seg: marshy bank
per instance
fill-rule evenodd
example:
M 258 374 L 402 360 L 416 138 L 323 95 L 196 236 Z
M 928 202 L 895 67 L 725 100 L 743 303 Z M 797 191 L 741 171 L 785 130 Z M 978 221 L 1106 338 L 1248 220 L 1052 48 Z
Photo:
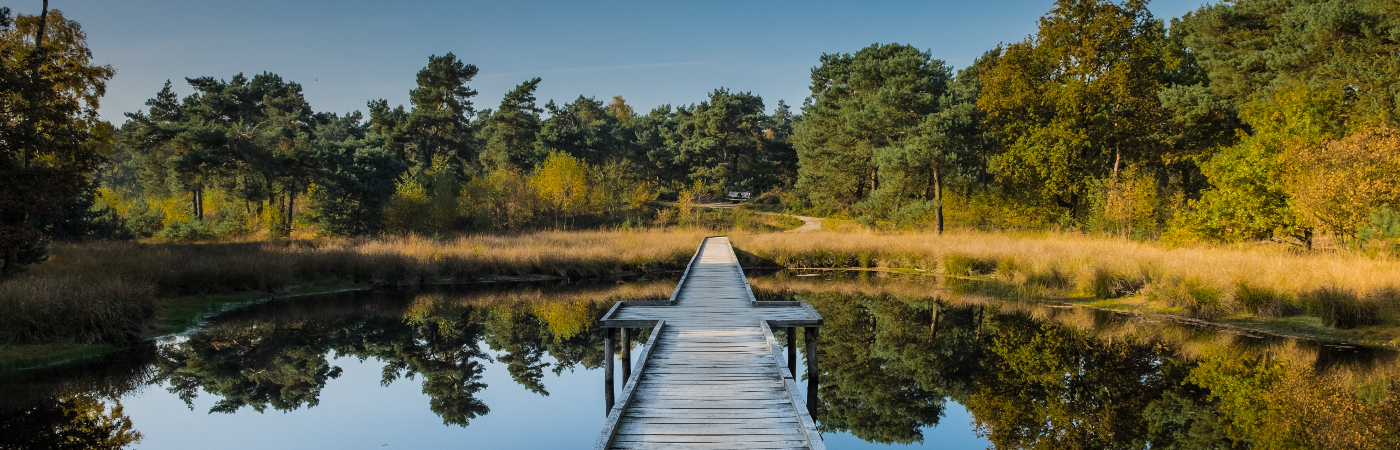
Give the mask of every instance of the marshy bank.
M 1102 308 L 1172 315 L 1284 332 L 1301 332 L 1392 345 L 1400 338 L 1400 260 L 1342 252 L 1305 252 L 1258 245 L 1179 247 L 1069 234 L 1024 235 L 968 233 L 938 235 L 914 234 L 860 234 L 817 232 L 798 235 L 776 234 L 737 236 L 733 240 L 745 267 L 879 269 L 936 275 L 953 280 L 949 287 L 1002 299 L 1019 300 L 1053 300 L 1088 304 Z
M 9 368 L 38 365 L 102 351 L 103 346 L 186 330 L 208 314 L 274 296 L 376 286 L 415 286 L 499 279 L 559 278 L 590 279 L 680 271 L 708 231 L 671 228 L 536 233 L 504 236 L 479 235 L 440 239 L 417 237 L 194 243 L 98 242 L 54 245 L 51 258 L 19 278 L 0 282 L 0 365 Z M 955 233 L 943 235 L 818 232 L 799 233 L 737 234 L 732 238 L 742 261 L 747 268 L 865 268 L 937 275 L 951 281 L 948 287 L 1008 300 L 1049 300 L 1228 323 L 1249 328 L 1310 337 L 1394 345 L 1400 329 L 1400 261 L 1357 254 L 1294 251 L 1258 246 L 1165 247 L 1146 243 L 1069 234 L 1026 235 Z
M 411 237 L 353 240 L 297 240 L 209 243 L 96 242 L 54 245 L 49 259 L 20 277 L 0 282 L 0 359 L 6 368 L 23 367 L 92 354 L 95 345 L 128 343 L 158 334 L 183 331 L 210 313 L 272 296 L 376 286 L 397 287 L 490 280 L 543 278 L 592 279 L 671 272 L 682 269 L 705 234 L 701 232 L 633 230 L 623 231 L 550 232 L 507 236 L 468 236 L 446 239 Z

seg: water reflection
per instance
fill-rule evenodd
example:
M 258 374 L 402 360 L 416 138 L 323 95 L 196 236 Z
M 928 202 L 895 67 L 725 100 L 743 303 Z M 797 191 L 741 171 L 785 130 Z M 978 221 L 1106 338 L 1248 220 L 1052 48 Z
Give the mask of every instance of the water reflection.
M 781 273 L 752 280 L 759 298 L 811 302 L 826 318 L 820 337 L 822 380 L 817 416 L 821 430 L 880 444 L 914 444 L 932 439 L 926 432 L 964 427 L 963 407 L 979 436 L 997 448 L 1400 448 L 1400 359 L 1390 350 L 1334 346 L 1085 309 L 957 295 L 933 278 L 871 275 L 802 277 Z M 498 436 L 502 447 L 556 448 L 573 444 L 524 444 L 543 422 L 583 446 L 592 441 L 601 422 L 602 335 L 595 322 L 618 299 L 666 298 L 672 281 L 617 285 L 468 287 L 421 291 L 372 291 L 274 302 L 221 316 L 201 331 L 139 346 L 81 366 L 12 375 L 0 382 L 0 448 L 122 448 L 142 438 L 143 424 L 151 437 L 185 423 L 139 392 L 202 414 L 198 427 L 219 421 L 223 429 L 190 432 L 255 435 L 277 447 L 319 423 L 345 423 L 345 417 L 276 429 L 236 419 L 280 411 L 321 412 L 343 406 L 317 406 L 336 397 L 373 398 L 368 408 L 390 409 L 384 397 L 412 395 L 402 388 L 420 389 L 427 404 L 426 420 L 412 419 L 413 436 L 472 429 Z M 386 387 L 374 392 L 346 379 L 367 379 Z M 492 396 L 513 384 L 524 396 Z M 417 397 L 393 411 L 423 407 Z M 420 446 L 462 442 L 457 435 Z M 525 409 L 506 420 L 502 413 L 517 406 Z M 365 428 L 390 428 L 366 418 Z
M 231 414 L 241 410 L 286 412 L 318 406 L 328 383 L 345 372 L 335 361 L 349 359 L 381 362 L 380 384 L 385 386 L 408 379 L 419 383 L 431 409 L 445 424 L 464 427 L 492 410 L 478 395 L 487 385 L 481 379 L 486 365 L 503 366 L 513 381 L 540 396 L 550 395 L 543 381 L 546 369 L 557 375 L 575 368 L 597 369 L 603 361 L 602 338 L 593 324 L 617 298 L 665 297 L 671 282 L 617 286 L 511 287 L 443 289 L 430 292 L 370 291 L 274 302 L 220 316 L 204 330 L 150 344 L 79 366 L 19 374 L 0 384 L 0 448 L 119 448 L 141 438 L 120 404 L 123 396 L 150 386 L 162 386 L 192 410 L 202 395 L 215 399 L 207 412 Z
M 1092 310 L 955 295 L 935 278 L 861 275 L 808 278 L 780 274 L 752 281 L 760 299 L 810 301 L 826 320 L 820 341 L 822 374 L 820 424 L 824 432 L 848 432 L 867 441 L 904 444 L 923 441 L 921 430 L 938 423 L 948 400 L 962 404 L 972 413 L 977 432 L 997 448 L 1182 448 L 1400 448 L 1400 395 L 1395 387 L 1400 371 L 1394 351 L 1334 346 L 1282 338 L 1250 336 L 1239 332 Z

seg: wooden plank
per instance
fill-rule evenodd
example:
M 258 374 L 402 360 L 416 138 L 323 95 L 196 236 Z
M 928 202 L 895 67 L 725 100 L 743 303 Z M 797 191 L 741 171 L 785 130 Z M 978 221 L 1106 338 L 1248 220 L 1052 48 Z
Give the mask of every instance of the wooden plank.
M 781 358 L 775 358 L 767 322 L 796 322 L 809 325 L 819 324 L 820 316 L 799 301 L 757 305 L 745 276 L 726 237 L 707 237 L 693 255 L 666 307 L 621 302 L 606 314 L 605 328 L 648 320 L 660 321 L 664 329 L 652 333 L 636 373 L 629 379 L 616 408 L 594 448 L 705 448 L 709 449 L 804 448 L 825 450 L 819 435 L 809 432 L 805 405 L 798 403 L 792 381 L 783 379 Z

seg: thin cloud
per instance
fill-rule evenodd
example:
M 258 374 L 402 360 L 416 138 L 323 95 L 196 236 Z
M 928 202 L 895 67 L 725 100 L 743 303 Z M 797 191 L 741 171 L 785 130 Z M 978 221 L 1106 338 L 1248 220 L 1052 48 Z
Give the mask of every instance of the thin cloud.
M 481 74 L 478 78 L 486 78 L 504 76 L 511 76 L 568 73 L 617 70 L 628 69 L 639 69 L 673 67 L 688 66 L 696 66 L 706 64 L 706 61 L 690 61 L 686 62 L 673 62 L 642 64 L 601 66 L 555 69 L 524 71 Z

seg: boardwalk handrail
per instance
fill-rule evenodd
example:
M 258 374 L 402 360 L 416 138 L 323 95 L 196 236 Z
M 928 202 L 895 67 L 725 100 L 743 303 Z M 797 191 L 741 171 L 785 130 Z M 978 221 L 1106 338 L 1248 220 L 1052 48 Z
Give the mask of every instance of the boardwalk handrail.
M 773 367 L 777 372 L 777 376 L 785 383 L 787 396 L 797 414 L 798 418 L 802 425 L 802 430 L 811 450 L 825 450 L 824 442 L 816 428 L 815 422 L 809 413 L 806 402 L 797 395 L 797 388 L 795 380 L 785 375 L 788 371 L 781 353 L 781 347 L 776 340 L 767 321 L 762 321 L 761 326 L 775 363 Z
M 630 404 L 636 390 L 636 386 L 645 369 L 651 353 L 661 335 L 665 322 L 664 320 L 657 320 L 647 343 L 638 356 L 637 368 L 632 372 L 631 376 L 626 382 L 620 396 L 620 400 L 609 413 L 608 417 L 594 447 L 595 450 L 607 450 L 611 445 L 616 435 L 619 421 Z M 611 358 L 612 354 L 605 357 Z

